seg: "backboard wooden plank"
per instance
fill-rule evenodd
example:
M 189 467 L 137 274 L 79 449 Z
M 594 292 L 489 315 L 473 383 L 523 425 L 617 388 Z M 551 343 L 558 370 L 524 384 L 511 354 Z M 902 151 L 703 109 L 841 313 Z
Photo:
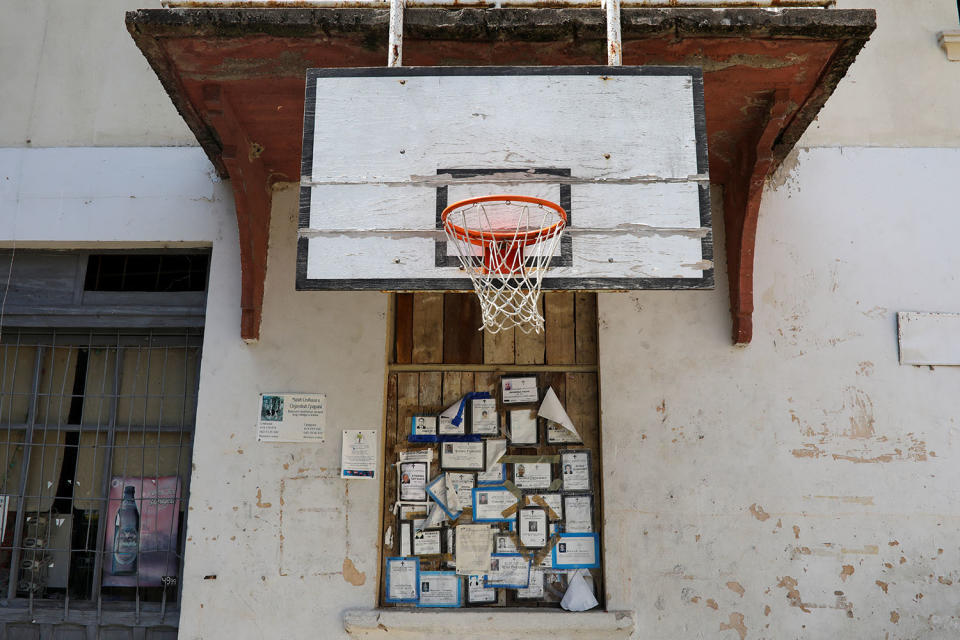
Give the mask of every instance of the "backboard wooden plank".
M 470 291 L 471 286 L 441 228 L 440 213 L 445 206 L 465 197 L 505 193 L 543 197 L 560 204 L 568 213 L 568 229 L 542 282 L 545 290 L 673 289 L 713 287 L 712 244 L 702 70 L 688 67 L 411 67 L 363 69 L 315 69 L 308 72 L 297 277 L 297 289 L 422 290 Z

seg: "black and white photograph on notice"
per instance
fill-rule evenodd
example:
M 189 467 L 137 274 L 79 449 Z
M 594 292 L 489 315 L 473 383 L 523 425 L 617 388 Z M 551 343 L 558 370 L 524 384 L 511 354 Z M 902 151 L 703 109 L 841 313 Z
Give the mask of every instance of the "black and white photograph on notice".
M 564 493 L 573 492 L 592 492 L 592 466 L 591 451 L 586 449 L 577 449 L 560 451 L 560 463 L 562 483 L 562 489 Z
M 497 602 L 497 589 L 493 588 L 488 588 L 484 586 L 484 575 L 469 575 L 467 581 L 468 590 L 467 599 L 467 604 L 488 604 Z
M 398 487 L 399 501 L 422 502 L 427 501 L 426 484 L 429 473 L 429 463 L 421 462 L 402 462 L 397 464 L 399 479 Z
M 539 549 L 545 547 L 548 537 L 548 521 L 546 511 L 541 508 L 524 508 L 519 510 L 518 526 L 520 543 L 522 547 Z
M 445 442 L 441 444 L 440 465 L 442 469 L 470 471 L 483 471 L 486 465 L 485 448 L 484 440 L 476 442 Z
M 414 531 L 413 540 L 413 553 L 415 556 L 428 555 L 438 555 L 442 553 L 442 531 L 438 529 L 428 530 L 419 529 Z
M 435 437 L 438 433 L 438 418 L 434 415 L 415 415 L 411 417 L 411 435 L 412 439 L 422 438 L 426 439 Z
M 500 435 L 499 418 L 496 400 L 492 398 L 475 398 L 470 401 L 470 432 L 475 435 L 496 436 Z
M 552 471 L 553 465 L 550 463 L 513 463 L 513 481 L 517 488 L 524 490 L 539 489 L 548 489 L 551 485 L 553 477 Z
M 537 403 L 539 400 L 539 396 L 537 384 L 537 377 L 534 375 L 530 376 L 503 376 L 501 379 L 501 401 L 504 405 L 513 404 L 520 404 Z

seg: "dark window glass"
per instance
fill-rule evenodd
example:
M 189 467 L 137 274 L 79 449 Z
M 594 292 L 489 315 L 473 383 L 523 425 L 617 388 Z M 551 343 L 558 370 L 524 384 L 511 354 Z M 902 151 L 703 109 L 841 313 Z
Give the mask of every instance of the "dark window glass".
M 89 256 L 84 287 L 86 291 L 143 292 L 168 292 L 205 291 L 209 265 L 209 254 L 95 254 Z

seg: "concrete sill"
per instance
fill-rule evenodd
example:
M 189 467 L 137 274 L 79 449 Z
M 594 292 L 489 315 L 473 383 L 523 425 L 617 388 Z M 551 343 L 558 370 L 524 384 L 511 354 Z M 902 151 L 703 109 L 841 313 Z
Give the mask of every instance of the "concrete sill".
M 949 61 L 960 61 L 960 30 L 952 30 L 950 31 L 944 31 L 939 34 L 938 40 L 939 44 L 944 50 Z
M 406 637 L 495 638 L 502 639 L 515 638 L 529 640 L 533 638 L 568 639 L 573 640 L 618 639 L 629 638 L 635 627 L 634 613 L 630 611 L 568 612 L 556 610 L 528 610 L 460 609 L 452 611 L 431 611 L 407 609 L 359 609 L 345 611 L 344 628 L 350 636 L 367 638 Z

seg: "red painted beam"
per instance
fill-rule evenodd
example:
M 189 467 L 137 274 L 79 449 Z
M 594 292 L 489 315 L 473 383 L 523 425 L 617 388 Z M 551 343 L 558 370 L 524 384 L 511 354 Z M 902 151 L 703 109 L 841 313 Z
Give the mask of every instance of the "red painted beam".
M 242 336 L 254 340 L 259 334 L 270 215 L 270 185 L 277 181 L 299 181 L 305 69 L 312 67 L 382 66 L 386 59 L 386 11 L 359 9 L 144 10 L 127 13 L 127 27 L 221 175 L 230 178 L 236 199 L 242 264 Z M 733 9 L 711 10 L 667 8 L 623 10 L 623 64 L 683 64 L 703 67 L 711 182 L 723 189 L 728 270 L 734 342 L 744 344 L 752 339 L 754 249 L 763 184 L 822 107 L 875 27 L 875 13 L 868 10 L 783 10 Z M 405 18 L 404 60 L 407 65 L 572 65 L 605 63 L 605 24 L 600 9 L 413 10 Z

